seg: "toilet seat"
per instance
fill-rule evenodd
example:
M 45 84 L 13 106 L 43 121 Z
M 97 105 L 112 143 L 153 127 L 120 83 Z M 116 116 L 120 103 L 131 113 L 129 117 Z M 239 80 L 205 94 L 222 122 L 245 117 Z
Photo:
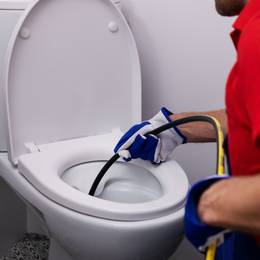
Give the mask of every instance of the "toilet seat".
M 152 219 L 167 215 L 176 211 L 183 207 L 188 189 L 188 181 L 184 172 L 174 160 L 169 160 L 158 167 L 146 162 L 138 161 L 137 165 L 146 169 L 156 177 L 162 187 L 163 194 L 160 198 L 148 202 L 131 204 L 114 202 L 101 199 L 87 195 L 82 192 L 75 189 L 64 182 L 60 177 L 66 169 L 79 164 L 93 161 L 106 160 L 112 156 L 111 152 L 116 141 L 120 135 L 113 133 L 104 135 L 96 136 L 39 146 L 40 152 L 21 156 L 19 160 L 18 168 L 20 173 L 35 187 L 44 195 L 55 202 L 73 210 L 84 214 L 107 219 L 125 221 L 139 221 L 147 219 Z M 88 185 L 86 182 L 86 190 L 89 190 L 95 176 L 91 176 Z

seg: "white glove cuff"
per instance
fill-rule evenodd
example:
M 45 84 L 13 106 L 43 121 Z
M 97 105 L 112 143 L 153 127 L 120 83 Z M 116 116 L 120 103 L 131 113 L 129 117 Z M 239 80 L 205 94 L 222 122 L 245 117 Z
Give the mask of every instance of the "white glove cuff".
M 166 116 L 162 111 L 162 109 L 150 120 L 149 121 L 154 128 L 157 128 L 163 125 L 167 124 L 171 122 L 170 118 L 166 118 Z M 170 132 L 174 135 L 174 140 L 175 138 L 176 145 L 178 145 L 182 144 L 186 142 L 186 138 L 177 127 L 173 126 L 172 128 L 165 132 L 165 133 Z

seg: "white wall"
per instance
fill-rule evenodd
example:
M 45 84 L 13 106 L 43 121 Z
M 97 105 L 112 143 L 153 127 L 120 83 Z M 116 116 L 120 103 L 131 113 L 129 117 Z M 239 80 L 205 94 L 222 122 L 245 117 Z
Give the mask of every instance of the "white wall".
M 127 18 L 136 38 L 141 60 L 143 80 L 143 115 L 144 119 L 150 118 L 159 110 L 162 105 L 177 113 L 183 111 L 204 111 L 224 107 L 224 95 L 226 78 L 235 58 L 235 52 L 229 36 L 233 19 L 220 17 L 215 11 L 214 0 L 207 1 L 181 0 L 122 0 L 123 11 Z M 214 144 L 193 145 L 189 144 L 177 149 L 174 155 L 188 174 L 191 183 L 215 172 L 215 148 Z M 193 251 L 185 242 L 174 259 L 197 259 Z
M 26 231 L 26 212 L 25 207 L 23 203 L 8 185 L 0 177 L 0 237 L 0 257 L 6 254 L 11 247 L 14 243 L 16 241 L 20 239 Z
M 0 244 L 0 257 L 7 253 L 11 246 L 13 246 L 14 242 L 20 239 L 26 231 L 26 210 L 24 204 L 5 182 L 0 177 Z M 21 10 L 4 10 L 0 9 L 0 22 L 1 26 L 0 31 L 0 69 L 2 65 L 1 62 L 2 62 L 9 38 L 13 27 L 17 21 L 21 13 Z M 0 151 L 6 151 L 6 136 L 4 131 L 3 124 L 0 124 Z M 3 122 L 3 102 L 4 101 L 0 100 L 0 122 Z M 0 7 L 2 8 L 8 1 L 0 1 Z M 0 94 L 2 90 L 0 87 Z

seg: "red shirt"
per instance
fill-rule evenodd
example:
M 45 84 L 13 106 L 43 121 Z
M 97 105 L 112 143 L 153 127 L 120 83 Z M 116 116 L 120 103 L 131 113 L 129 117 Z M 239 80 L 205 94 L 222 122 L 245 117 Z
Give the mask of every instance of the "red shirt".
M 231 36 L 234 42 L 237 52 L 237 59 L 228 79 L 226 93 L 226 104 L 228 120 L 228 140 L 229 156 L 232 175 L 236 176 L 243 175 L 251 175 L 260 173 L 260 0 L 250 0 L 243 10 L 234 24 L 235 29 Z

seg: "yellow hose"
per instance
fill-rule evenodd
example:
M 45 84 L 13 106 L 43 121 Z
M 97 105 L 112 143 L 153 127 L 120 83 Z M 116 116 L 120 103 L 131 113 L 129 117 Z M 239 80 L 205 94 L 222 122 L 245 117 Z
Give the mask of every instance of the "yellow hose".
M 206 260 L 214 260 L 215 258 L 217 247 L 216 243 L 211 245 L 210 245 L 207 250 L 206 256 Z
M 225 171 L 224 158 L 224 151 L 223 146 L 224 138 L 220 123 L 219 122 L 216 118 L 212 117 L 210 117 L 214 120 L 217 127 L 218 141 L 219 139 L 218 146 L 218 156 L 219 156 L 218 160 L 217 171 L 217 175 L 220 176 L 224 175 Z M 217 245 L 218 244 L 214 243 L 208 247 L 205 260 L 214 260 L 215 258 L 217 247 Z

